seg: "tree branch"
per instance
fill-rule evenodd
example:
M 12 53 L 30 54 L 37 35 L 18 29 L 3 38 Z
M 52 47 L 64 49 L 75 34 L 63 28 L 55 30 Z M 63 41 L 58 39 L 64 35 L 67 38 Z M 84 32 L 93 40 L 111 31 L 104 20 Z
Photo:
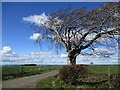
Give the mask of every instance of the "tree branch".
M 93 42 L 99 38 L 103 35 L 105 34 L 114 33 L 114 32 L 116 29 L 108 31 L 104 32 L 101 32 L 98 34 L 91 40 L 90 41 L 87 45 L 83 46 L 83 45 L 79 48 L 83 49 L 90 47 L 89 46 L 93 44 Z

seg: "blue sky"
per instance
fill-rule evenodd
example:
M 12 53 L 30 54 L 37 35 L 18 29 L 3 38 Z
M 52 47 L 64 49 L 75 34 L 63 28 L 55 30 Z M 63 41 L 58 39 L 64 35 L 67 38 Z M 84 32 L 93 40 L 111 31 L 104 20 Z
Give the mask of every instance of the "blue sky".
M 40 3 L 3 3 L 3 14 L 2 12 L 3 16 L 3 37 L 2 35 L 3 39 L 3 46 L 6 45 L 10 45 L 14 51 L 18 53 L 19 54 L 24 54 L 30 52 L 34 50 L 35 51 L 39 51 L 39 47 L 34 47 L 33 43 L 35 42 L 33 41 L 28 40 L 29 34 L 30 36 L 33 32 L 33 29 L 30 25 L 25 23 L 22 19 L 23 17 L 37 14 L 40 14 L 44 12 L 47 14 L 48 14 L 56 10 L 61 8 L 65 8 L 69 6 L 70 4 L 73 8 L 77 8 L 87 6 L 86 10 L 87 9 L 95 9 L 93 8 L 97 7 L 103 3 L 42 3 L 38 2 Z M 46 49 L 42 49 L 45 50 L 46 52 Z M 25 51 L 24 49 L 25 47 Z
M 86 7 L 86 10 L 92 10 L 102 5 L 104 3 L 95 3 L 91 2 L 81 3 L 83 2 L 78 3 L 78 2 L 75 3 L 71 2 L 73 3 L 66 2 L 68 3 L 62 2 L 57 3 L 49 2 L 51 3 L 44 2 L 46 3 L 41 2 L 35 3 L 25 2 L 27 3 L 15 2 L 7 3 L 3 2 L 2 5 L 2 47 L 1 51 L 7 50 L 8 55 L 7 56 L 3 56 L 3 64 L 11 64 L 26 63 L 34 63 L 53 64 L 64 64 L 66 63 L 66 59 L 65 50 L 60 51 L 59 54 L 59 58 L 56 54 L 56 50 L 54 49 L 49 50 L 48 43 L 46 40 L 42 45 L 42 49 L 41 50 L 39 45 L 35 45 L 35 40 L 31 40 L 29 36 L 33 35 L 34 31 L 31 25 L 32 24 L 27 23 L 23 21 L 23 17 L 27 17 L 33 15 L 41 15 L 44 11 L 46 15 L 48 15 L 52 12 L 61 8 L 65 8 L 69 6 L 70 6 L 74 9 L 75 8 Z M 86 59 L 82 60 L 81 59 L 80 63 L 89 63 L 94 61 L 84 60 Z M 46 57 L 46 55 L 50 56 L 51 57 Z M 58 60 L 56 62 L 56 59 L 60 59 Z M 51 61 L 49 60 L 47 59 L 51 59 Z M 24 60 L 25 62 L 21 61 Z M 107 63 L 109 62 L 104 61 Z M 38 57 L 36 56 L 37 54 L 38 56 Z M 15 53 L 15 57 L 14 55 Z

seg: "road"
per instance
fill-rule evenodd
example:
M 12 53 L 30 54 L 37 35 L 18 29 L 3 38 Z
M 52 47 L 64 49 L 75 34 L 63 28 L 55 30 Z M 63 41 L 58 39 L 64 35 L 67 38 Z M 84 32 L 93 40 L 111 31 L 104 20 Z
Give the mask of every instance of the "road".
M 58 74 L 58 71 L 52 71 L 50 72 L 49 72 L 42 74 L 30 76 L 18 78 L 16 79 L 7 80 L 2 82 L 2 88 L 36 88 L 36 83 L 39 81 L 54 75 Z

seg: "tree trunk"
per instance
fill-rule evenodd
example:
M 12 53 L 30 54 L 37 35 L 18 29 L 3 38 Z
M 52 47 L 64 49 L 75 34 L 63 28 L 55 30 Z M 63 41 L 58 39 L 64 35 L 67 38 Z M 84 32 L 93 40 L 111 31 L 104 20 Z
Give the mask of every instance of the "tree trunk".
M 71 65 L 76 65 L 76 56 L 74 55 L 68 54 L 67 57 L 67 63 Z
M 68 64 L 72 65 L 76 65 L 76 57 L 80 54 L 81 50 L 80 48 L 78 48 L 71 50 L 67 50 L 67 62 L 70 62 Z

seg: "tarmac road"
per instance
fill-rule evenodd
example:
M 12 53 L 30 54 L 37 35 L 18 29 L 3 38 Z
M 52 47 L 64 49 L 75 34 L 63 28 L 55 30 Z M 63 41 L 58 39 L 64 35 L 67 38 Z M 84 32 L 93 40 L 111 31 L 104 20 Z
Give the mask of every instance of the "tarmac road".
M 39 81 L 54 75 L 58 74 L 58 71 L 53 71 L 49 72 L 37 75 L 23 77 L 15 79 L 3 81 L 2 84 L 2 88 L 36 88 L 36 83 Z

